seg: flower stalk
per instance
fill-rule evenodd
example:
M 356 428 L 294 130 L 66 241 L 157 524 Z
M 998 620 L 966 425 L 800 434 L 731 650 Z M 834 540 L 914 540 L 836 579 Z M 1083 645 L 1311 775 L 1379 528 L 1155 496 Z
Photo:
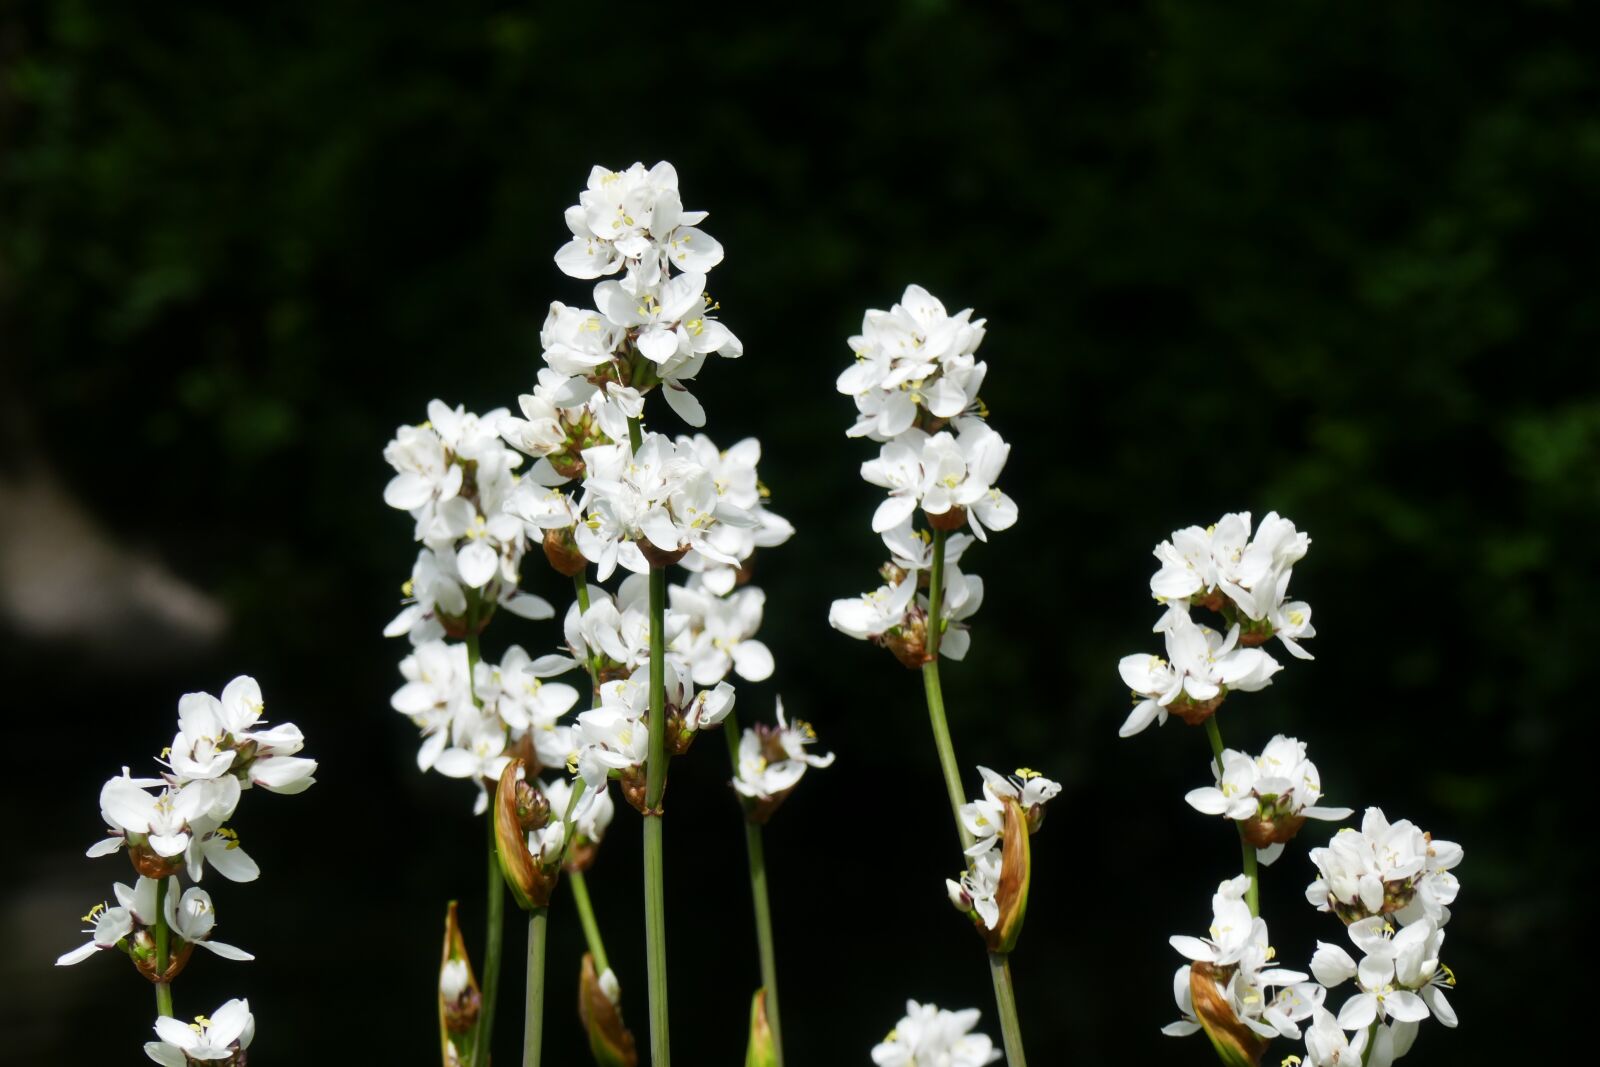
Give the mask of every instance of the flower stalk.
M 750 817 L 750 804 L 746 802 L 742 804 L 746 814 L 744 825 L 749 873 L 764 995 L 763 1006 L 767 1028 L 770 1032 L 771 1060 L 774 1067 L 782 1067 L 784 1061 L 779 1009 L 776 959 L 764 855 L 763 825 Z M 735 712 L 730 712 L 723 725 L 734 775 L 739 775 L 739 741 L 741 733 Z
M 491 788 L 490 802 L 485 813 L 487 849 L 487 919 L 481 1006 L 477 1035 L 473 1046 L 472 1067 L 487 1067 L 498 994 L 499 977 L 502 963 L 505 887 L 497 853 L 494 816 L 495 806 Z M 480 598 L 474 590 L 467 590 L 467 632 L 464 639 L 467 652 L 469 678 L 481 659 L 479 632 Z M 474 691 L 472 700 L 481 707 L 481 700 Z
M 523 1063 L 524 1067 L 538 1067 L 541 1059 L 547 940 L 548 908 L 540 907 L 529 911 Z
M 1243 872 L 1249 879 L 1249 887 L 1245 899 L 1252 916 L 1259 916 L 1259 885 L 1257 849 L 1247 840 L 1244 822 L 1236 822 L 1241 844 Z M 1223 754 L 1224 748 L 1215 716 L 1206 719 L 1204 726 L 1212 749 L 1214 760 L 1220 775 L 1223 765 Z
M 164 877 L 157 880 L 156 895 L 156 920 L 154 928 L 154 937 L 156 953 L 156 974 L 161 977 L 155 983 L 158 1017 L 173 1017 L 173 1000 L 170 982 L 166 978 L 170 957 L 170 930 L 166 919 L 165 902 L 168 886 L 168 879 Z
M 662 805 L 666 775 L 665 648 L 666 574 L 664 568 L 652 566 L 649 575 L 650 647 L 650 708 L 644 827 L 645 918 L 647 943 L 647 981 L 650 1012 L 651 1063 L 657 1067 L 669 1067 L 670 1052 L 665 920 Z M 637 421 L 630 422 L 630 433 L 637 438 Z
M 932 561 L 929 580 L 929 611 L 927 623 L 926 656 L 922 669 L 922 674 L 930 720 L 954 822 L 963 850 L 973 845 L 973 837 L 964 826 L 960 813 L 964 801 L 959 770 L 950 735 L 943 699 L 939 668 L 939 646 L 943 625 L 941 611 L 945 557 L 946 531 L 936 528 L 933 532 Z

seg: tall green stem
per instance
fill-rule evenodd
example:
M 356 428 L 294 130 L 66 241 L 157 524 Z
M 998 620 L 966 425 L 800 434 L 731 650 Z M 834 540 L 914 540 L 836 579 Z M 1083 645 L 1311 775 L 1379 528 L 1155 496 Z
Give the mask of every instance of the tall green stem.
M 494 811 L 493 788 L 485 814 L 487 871 L 486 938 L 480 1016 L 472 1053 L 472 1067 L 487 1067 L 489 1058 L 502 962 L 505 889 L 496 850 L 493 815 Z M 468 598 L 466 647 L 467 651 L 469 680 L 481 658 L 478 629 L 481 605 L 476 592 L 468 590 Z M 481 706 L 481 701 L 473 690 L 473 701 Z
M 929 587 L 929 609 L 925 642 L 928 659 L 921 668 L 930 720 L 954 822 L 963 850 L 971 846 L 975 840 L 963 823 L 960 813 L 964 801 L 959 768 L 953 748 L 944 706 L 939 670 L 939 648 L 943 627 L 942 604 L 946 532 L 935 529 Z
M 173 1006 L 171 986 L 165 977 L 170 961 L 170 931 L 165 915 L 165 900 L 168 890 L 168 877 L 158 879 L 156 893 L 156 920 L 154 928 L 157 974 L 162 977 L 155 983 L 158 1016 L 173 1017 Z
M 950 736 L 944 705 L 939 670 L 939 648 L 944 628 L 943 604 L 946 531 L 934 530 L 929 585 L 929 605 L 925 643 L 928 658 L 921 669 L 931 724 L 957 833 L 963 850 L 971 846 L 974 840 L 959 814 L 964 803 L 958 765 Z M 990 954 L 989 961 L 997 1008 L 1002 1026 L 1008 1067 L 1025 1067 L 1025 1057 L 1008 958 L 1006 954 Z
M 574 870 L 567 873 L 567 880 L 570 882 L 589 953 L 593 956 L 597 973 L 602 973 L 609 969 L 609 964 L 588 891 L 584 871 Z
M 1026 1062 L 1009 964 L 1009 953 L 990 953 L 989 960 L 991 977 L 1003 1034 L 1003 1039 L 1008 1067 L 1025 1067 Z
M 666 605 L 666 574 L 664 568 L 652 567 L 649 576 L 650 640 L 650 708 L 644 828 L 645 904 L 648 991 L 650 1004 L 652 1067 L 669 1067 L 670 1057 L 665 918 L 662 798 L 666 780 L 664 664 L 664 621 Z
M 544 991 L 545 984 L 548 908 L 535 908 L 529 912 L 526 977 L 525 1024 L 523 1062 L 524 1067 L 538 1067 L 541 1057 Z
M 1245 837 L 1242 823 L 1235 823 L 1240 839 L 1244 874 L 1248 876 L 1250 885 L 1246 895 L 1246 901 L 1252 916 L 1259 916 L 1259 885 L 1257 851 Z M 1222 756 L 1224 749 L 1216 719 L 1214 715 L 1205 720 L 1205 728 L 1213 753 L 1215 764 L 1219 777 L 1223 770 Z
M 763 987 L 766 992 L 765 1004 L 768 1024 L 771 1032 L 776 1066 L 782 1067 L 784 1061 L 779 1008 L 777 971 L 769 894 L 765 869 L 763 829 L 761 824 L 746 817 L 744 824 L 748 863 Z M 739 766 L 739 745 L 741 734 L 736 713 L 730 712 L 723 724 L 733 772 L 737 777 Z

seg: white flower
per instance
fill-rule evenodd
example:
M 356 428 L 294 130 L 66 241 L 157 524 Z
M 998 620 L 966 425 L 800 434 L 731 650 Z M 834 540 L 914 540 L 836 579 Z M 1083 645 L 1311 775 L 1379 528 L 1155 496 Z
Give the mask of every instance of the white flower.
M 1314 1012 L 1312 1025 L 1305 1030 L 1304 1039 L 1307 1052 L 1305 1067 L 1363 1067 L 1367 1035 L 1365 1031 L 1357 1032 L 1353 1038 L 1348 1038 L 1331 1013 L 1319 1008 Z
M 443 637 L 445 632 L 439 616 L 446 616 L 459 619 L 466 614 L 468 604 L 459 576 L 454 567 L 454 554 L 450 553 L 448 565 L 431 549 L 424 547 L 419 552 L 410 578 L 401 588 L 407 605 L 383 630 L 385 637 L 408 636 L 413 644 L 420 644 Z
M 1168 711 L 1175 701 L 1202 705 L 1223 696 L 1227 690 L 1254 691 L 1265 687 L 1281 666 L 1260 648 L 1238 648 L 1239 626 L 1232 627 L 1226 638 L 1209 628 L 1195 623 L 1184 613 L 1170 617 L 1164 633 L 1168 658 L 1138 654 L 1122 657 L 1118 670 L 1124 682 L 1140 700 L 1119 731 L 1124 738 L 1139 733 L 1154 721 L 1165 723 Z
M 946 878 L 947 893 L 953 905 L 964 914 L 974 913 L 985 929 L 995 929 L 999 919 L 999 903 L 997 897 L 1003 866 L 1003 857 L 999 851 L 989 850 L 974 855 L 959 882 Z
M 119 882 L 113 886 L 118 906 L 108 908 L 104 903 L 92 909 L 81 920 L 92 925 L 84 932 L 92 934 L 90 942 L 59 957 L 56 966 L 74 965 L 101 951 L 116 947 L 119 942 L 133 934 L 136 928 L 154 925 L 156 914 L 157 880 L 141 877 L 133 889 Z
M 1307 900 L 1322 911 L 1332 910 L 1348 923 L 1376 914 L 1392 914 L 1400 923 L 1409 924 L 1425 918 L 1442 927 L 1449 919 L 1449 908 L 1460 887 L 1451 870 L 1462 860 L 1463 850 L 1454 842 L 1435 840 L 1406 819 L 1391 825 L 1379 808 L 1367 808 L 1360 830 L 1342 828 L 1324 848 L 1311 849 L 1310 856 L 1320 875 L 1306 890 Z
M 601 446 L 584 451 L 586 470 L 585 488 L 590 494 L 588 518 L 574 530 L 578 546 L 584 556 L 597 564 L 597 576 L 604 581 L 618 563 L 639 574 L 649 569 L 637 543 L 645 540 L 656 550 L 669 555 L 693 548 L 711 558 L 735 565 L 738 561 L 719 552 L 705 540 L 706 531 L 718 523 L 753 526 L 753 519 L 746 511 L 720 499 L 710 474 L 662 434 L 646 434 L 637 453 L 622 446 Z
M 608 782 L 595 787 L 586 789 L 572 813 L 571 821 L 576 832 L 583 838 L 596 843 L 601 842 L 616 812 Z M 539 784 L 539 788 L 549 803 L 551 812 L 564 819 L 571 803 L 573 785 L 568 779 L 559 777 Z
M 486 714 L 496 715 L 513 731 L 541 730 L 551 728 L 578 701 L 578 691 L 570 685 L 544 682 L 537 665 L 519 645 L 509 647 L 498 665 L 479 661 L 474 670 L 474 688 Z
M 873 1063 L 879 1067 L 980 1067 L 1001 1060 L 1002 1054 L 987 1036 L 971 1032 L 980 1017 L 978 1009 L 968 1009 L 954 1012 L 907 1000 L 906 1014 L 871 1052 Z
M 209 894 L 198 887 L 191 887 L 178 898 L 178 883 L 175 877 L 170 880 L 166 900 L 166 916 L 169 926 L 184 941 L 198 945 L 224 958 L 245 961 L 255 959 L 251 954 L 231 945 L 210 941 L 210 934 L 215 924 L 215 913 Z
M 1314 764 L 1305 757 L 1305 743 L 1277 734 L 1257 758 L 1234 750 L 1224 750 L 1220 772 L 1214 761 L 1210 764 L 1217 785 L 1193 790 L 1186 795 L 1187 802 L 1198 811 L 1235 820 L 1259 819 L 1263 825 L 1289 820 L 1282 830 L 1289 835 L 1257 849 L 1262 864 L 1270 864 L 1281 854 L 1285 842 L 1298 828 L 1300 818 L 1336 821 L 1350 817 L 1352 809 L 1317 806 L 1321 795 L 1320 776 Z
M 471 699 L 470 677 L 466 645 L 433 641 L 416 647 L 411 655 L 402 660 L 399 668 L 406 682 L 391 698 L 391 707 L 409 717 L 421 729 L 424 740 L 418 755 L 418 767 L 425 771 L 431 769 L 450 740 L 450 726 L 461 716 L 477 714 Z
M 472 780 L 479 788 L 474 809 L 474 814 L 481 814 L 488 804 L 484 782 L 497 780 L 512 757 L 506 750 L 507 742 L 506 726 L 498 717 L 479 716 L 476 720 L 458 720 L 458 728 L 452 734 L 453 744 L 439 754 L 432 769 L 448 777 Z
M 809 767 L 824 768 L 833 764 L 835 754 L 815 755 L 806 750 L 817 742 L 816 734 L 809 724 L 799 720 L 790 722 L 785 717 L 780 697 L 776 704 L 776 728 L 761 724 L 744 730 L 740 740 L 737 766 L 733 786 L 741 795 L 757 800 L 767 800 L 793 789 Z
M 870 310 L 865 313 L 861 334 L 849 339 L 857 361 L 838 377 L 837 390 L 855 398 L 860 416 L 848 436 L 867 436 L 882 442 L 910 429 L 920 408 L 936 419 L 951 419 L 977 406 L 977 393 L 987 367 L 972 356 L 984 336 L 984 320 L 971 321 L 971 308 L 949 317 L 941 303 L 920 286 L 910 285 L 899 302 L 888 311 Z
M 1338 1014 L 1338 1024 L 1345 1030 L 1363 1030 L 1375 1022 L 1416 1023 L 1432 1015 L 1449 1027 L 1455 1027 L 1457 1018 L 1443 991 L 1455 985 L 1453 974 L 1438 961 L 1445 933 L 1426 917 L 1397 931 L 1383 916 L 1373 916 L 1353 922 L 1348 928 L 1349 937 L 1364 954 L 1359 965 L 1339 947 L 1320 942 L 1312 963 L 1313 972 L 1323 986 L 1333 988 L 1354 977 L 1359 992 L 1344 1003 Z
M 237 834 L 232 830 L 222 826 L 215 820 L 202 816 L 191 826 L 192 836 L 185 853 L 185 866 L 190 877 L 196 881 L 201 881 L 207 862 L 225 878 L 237 882 L 254 881 L 260 874 L 259 866 L 239 845 Z
M 970 647 L 970 631 L 966 622 L 983 604 L 984 584 L 979 576 L 964 572 L 953 564 L 948 566 L 944 578 L 944 591 L 941 607 L 941 620 L 947 628 L 940 639 L 940 654 L 956 661 L 963 660 Z M 927 597 L 919 596 L 919 603 L 928 610 Z
M 97 843 L 88 850 L 87 856 L 96 857 L 114 852 L 125 843 L 144 843 L 159 856 L 170 859 L 182 855 L 190 843 L 189 821 L 201 814 L 203 798 L 200 790 L 189 788 L 174 790 L 158 779 L 136 779 L 129 777 L 126 768 L 121 776 L 111 778 L 103 785 L 100 796 L 100 810 L 111 836 Z M 235 798 L 238 794 L 237 779 L 231 779 Z M 153 795 L 149 790 L 159 786 L 162 792 Z
M 672 608 L 688 617 L 687 647 L 681 649 L 696 685 L 712 685 L 725 679 L 731 670 L 748 681 L 763 681 L 772 675 L 775 666 L 772 654 L 765 644 L 754 638 L 762 623 L 765 595 L 758 587 L 746 586 L 725 597 L 712 595 L 692 583 L 685 586 L 671 586 L 668 591 Z
M 881 586 L 876 590 L 857 597 L 832 601 L 829 614 L 830 625 L 849 636 L 864 640 L 874 639 L 905 623 L 908 609 L 916 592 L 916 582 L 912 580 Z
M 1150 581 L 1151 592 L 1159 601 L 1171 603 L 1173 611 L 1185 613 L 1191 601 L 1205 602 L 1209 607 L 1220 608 L 1225 597 L 1241 612 L 1252 644 L 1277 636 L 1294 657 L 1312 659 L 1298 641 L 1315 635 L 1309 606 L 1303 602 L 1285 602 L 1292 566 L 1305 556 L 1311 540 L 1274 511 L 1264 517 L 1252 540 L 1249 512 L 1225 514 L 1213 527 L 1191 526 L 1173 533 L 1170 539 L 1157 546 L 1153 553 L 1162 566 Z
M 189 1064 L 216 1061 L 235 1063 L 239 1053 L 248 1048 L 254 1036 L 255 1024 L 246 1000 L 233 999 L 220 1006 L 209 1018 L 199 1015 L 191 1025 L 170 1017 L 157 1018 L 154 1029 L 161 1041 L 145 1043 L 147 1057 L 164 1067 L 185 1067 Z
M 647 171 L 641 162 L 619 172 L 596 166 L 590 170 L 587 189 L 580 193 L 578 204 L 566 209 L 565 220 L 574 237 L 556 253 L 556 263 L 564 273 L 577 278 L 592 278 L 615 273 L 627 265 L 633 284 L 653 285 L 668 266 L 683 271 L 707 271 L 722 260 L 722 246 L 696 226 L 706 217 L 706 212 L 682 210 L 676 170 L 664 160 Z
M 920 458 L 923 480 L 920 490 L 920 503 L 926 515 L 942 515 L 956 508 L 965 509 L 972 532 L 981 540 L 987 540 L 986 529 L 1005 530 L 1015 523 L 1017 516 L 1016 504 L 993 485 L 1009 456 L 1010 447 L 983 419 L 957 419 L 957 435 L 942 431 L 931 436 L 920 435 L 920 431 L 909 431 L 898 439 L 915 447 L 920 436 Z
M 978 770 L 983 780 L 983 797 L 963 805 L 959 817 L 976 841 L 967 851 L 968 855 L 981 855 L 994 847 L 1003 835 L 1005 803 L 1009 800 L 1016 800 L 1029 822 L 1030 832 L 1042 822 L 1044 805 L 1060 793 L 1061 784 L 1023 767 L 1012 777 L 1003 776 L 986 767 L 979 766 Z
M 1213 980 L 1235 1017 L 1262 1037 L 1299 1036 L 1299 1023 L 1320 1006 L 1325 994 L 1321 987 L 1307 983 L 1306 973 L 1267 966 L 1277 954 L 1269 942 L 1266 920 L 1252 916 L 1243 898 L 1251 881 L 1243 875 L 1222 883 L 1213 898 L 1213 921 L 1206 939 L 1183 936 L 1172 936 L 1170 944 L 1188 959 L 1210 965 Z M 1194 1031 L 1181 1023 L 1167 1026 L 1168 1035 L 1180 1036 Z M 1179 995 L 1179 1006 L 1186 1014 L 1193 1013 L 1191 1000 Z M 1279 992 L 1269 997 L 1267 989 L 1276 988 Z

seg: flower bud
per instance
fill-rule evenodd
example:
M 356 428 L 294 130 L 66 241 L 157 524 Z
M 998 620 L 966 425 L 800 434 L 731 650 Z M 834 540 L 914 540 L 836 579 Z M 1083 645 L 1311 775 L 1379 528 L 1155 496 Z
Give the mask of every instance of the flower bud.
M 638 1057 L 634 1037 L 624 1024 L 620 1010 L 620 993 L 610 970 L 603 976 L 597 975 L 592 955 L 585 953 L 581 964 L 578 1008 L 581 1021 L 588 1035 L 590 1050 L 598 1067 L 637 1067 Z
M 547 560 L 555 571 L 569 578 L 584 572 L 589 565 L 589 561 L 579 552 L 571 527 L 548 530 L 543 541 L 543 549 Z
M 1190 990 L 1194 1012 L 1224 1067 L 1257 1067 L 1267 1046 L 1267 1041 L 1246 1026 L 1234 1013 L 1223 990 L 1234 969 L 1230 967 L 1219 968 L 1209 963 L 1197 961 L 1190 966 Z
M 511 760 L 502 773 L 493 801 L 497 860 L 506 883 L 519 907 L 526 911 L 546 907 L 559 879 L 559 864 L 548 870 L 531 853 L 528 846 L 528 831 L 548 825 L 549 805 L 540 796 L 536 802 L 529 796 L 538 794 L 518 777 L 523 773 L 523 764 L 518 760 Z
M 764 987 L 757 990 L 752 999 L 749 1040 L 744 1067 L 777 1067 L 778 1061 L 774 1038 L 766 1012 L 766 991 Z
M 927 647 L 926 618 L 919 612 L 908 614 L 902 624 L 884 633 L 880 639 L 881 644 L 894 654 L 903 666 L 913 670 L 920 670 L 930 659 Z
M 469 960 L 457 917 L 457 902 L 451 901 L 448 906 L 444 944 L 438 982 L 438 1010 L 441 1044 L 441 1061 L 444 1067 L 457 1067 L 470 1059 L 481 1002 L 481 994 Z

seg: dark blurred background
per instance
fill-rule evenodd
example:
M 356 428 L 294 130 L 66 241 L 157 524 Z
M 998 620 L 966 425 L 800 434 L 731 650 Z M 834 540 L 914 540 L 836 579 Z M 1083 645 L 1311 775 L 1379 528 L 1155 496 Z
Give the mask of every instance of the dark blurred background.
M 1600 157 L 1594 10 L 1578 4 L 810 4 L 745 21 L 586 6 L 279 4 L 269 10 L 14 1 L 0 5 L 0 648 L 10 733 L 11 872 L 3 890 L 3 1059 L 17 1063 L 134 1063 L 154 1013 L 149 987 L 116 957 L 52 968 L 126 864 L 80 857 L 99 832 L 97 787 L 124 764 L 144 769 L 172 736 L 177 695 L 254 673 L 276 718 L 300 723 L 323 770 L 306 796 L 249 795 L 236 825 L 265 872 L 257 884 L 215 883 L 221 938 L 257 951 L 254 964 L 197 958 L 175 988 L 181 1015 L 249 995 L 262 1063 L 434 1062 L 433 986 L 445 900 L 461 897 L 475 954 L 482 913 L 481 835 L 464 785 L 415 772 L 413 729 L 387 706 L 406 644 L 381 638 L 414 554 L 408 518 L 383 506 L 383 444 L 435 396 L 481 410 L 510 403 L 533 382 L 547 302 L 588 299 L 551 261 L 590 165 L 670 159 L 728 253 L 712 288 L 749 355 L 709 367 L 698 390 L 720 443 L 761 434 L 764 478 L 800 535 L 758 561 L 778 675 L 740 692 L 747 722 L 780 693 L 840 757 L 806 782 L 768 831 L 791 1062 L 862 1063 L 910 997 L 993 1012 L 980 946 L 942 897 L 957 863 L 916 675 L 826 626 L 828 601 L 868 587 L 882 550 L 866 524 L 880 493 L 856 478 L 873 446 L 843 438 L 854 409 L 832 386 L 866 306 L 887 307 L 911 279 L 989 318 L 987 401 L 1014 450 L 1004 481 L 1023 518 L 965 561 L 989 583 L 970 658 L 944 674 L 962 762 L 1039 767 L 1067 784 L 1035 846 L 1034 903 L 1014 969 L 1033 1062 L 1211 1062 L 1204 1040 L 1170 1041 L 1171 933 L 1204 931 L 1215 883 L 1238 870 L 1234 833 L 1186 808 L 1182 793 L 1207 781 L 1205 739 L 1179 723 L 1119 742 L 1128 703 L 1115 660 L 1155 645 L 1148 550 L 1172 528 L 1240 509 L 1284 511 L 1315 539 L 1294 586 L 1315 608 L 1317 659 L 1226 708 L 1224 736 L 1254 750 L 1280 729 L 1309 741 L 1332 803 L 1378 804 L 1466 847 L 1446 958 L 1459 976 L 1459 1031 L 1426 1024 L 1417 1062 L 1529 1062 L 1578 989 L 1589 783 L 1576 723 L 1589 709 L 1600 476 L 1594 280 Z M 740 1063 L 747 998 L 758 979 L 739 829 L 719 738 L 674 766 L 668 837 L 673 1023 L 680 1063 Z M 637 818 L 623 811 L 591 882 L 636 1032 L 646 1031 Z M 1281 956 L 1295 962 L 1341 931 L 1302 902 L 1309 840 L 1266 872 L 1263 900 Z M 565 897 L 555 910 L 549 1063 L 585 1063 L 570 1013 L 580 939 Z M 516 1057 L 522 932 L 512 933 L 500 1060 Z M 485 646 L 551 647 L 556 627 L 504 618 Z M 564 603 L 567 586 L 533 559 L 524 586 Z

